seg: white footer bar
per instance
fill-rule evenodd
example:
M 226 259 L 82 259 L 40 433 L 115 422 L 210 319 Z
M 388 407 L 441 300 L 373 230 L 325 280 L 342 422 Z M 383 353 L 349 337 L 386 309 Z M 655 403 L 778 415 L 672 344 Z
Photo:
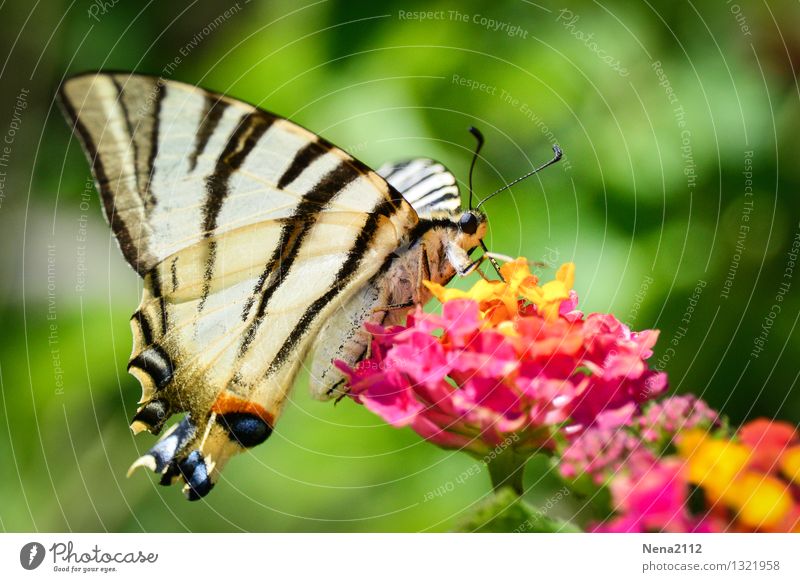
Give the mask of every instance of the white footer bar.
M 96 579 L 123 581 L 186 579 L 233 581 L 318 580 L 326 582 L 371 580 L 419 582 L 431 580 L 589 580 L 593 581 L 662 580 L 750 580 L 767 581 L 800 580 L 800 535 L 786 534 L 624 535 L 570 534 L 149 534 L 0 534 L 0 572 L 3 580 Z

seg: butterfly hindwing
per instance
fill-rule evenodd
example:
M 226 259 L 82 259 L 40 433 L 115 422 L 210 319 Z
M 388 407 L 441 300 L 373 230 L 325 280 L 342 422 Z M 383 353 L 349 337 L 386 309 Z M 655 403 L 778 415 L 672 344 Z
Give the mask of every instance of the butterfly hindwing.
M 135 342 L 129 368 L 143 385 L 143 397 L 132 427 L 157 432 L 170 415 L 185 411 L 188 417 L 170 429 L 138 463 L 162 473 L 163 481 L 186 480 L 191 499 L 207 493 L 223 464 L 233 454 L 268 437 L 308 347 L 324 321 L 377 273 L 417 224 L 417 213 L 384 179 L 341 150 L 296 124 L 247 104 L 185 84 L 138 75 L 98 73 L 71 78 L 61 89 L 60 100 L 90 159 L 107 216 L 126 259 L 144 279 L 143 301 L 131 321 Z
M 420 242 L 424 237 L 438 243 L 435 232 L 429 232 L 426 237 L 421 232 L 418 239 L 410 241 L 406 248 L 398 249 L 391 261 L 326 321 L 314 345 L 310 385 L 312 396 L 323 400 L 343 395 L 345 376 L 334 362 L 339 360 L 352 367 L 368 353 L 371 337 L 364 327 L 364 323 L 385 324 L 399 323 L 405 311 L 402 306 L 412 303 L 424 303 L 430 296 L 421 283 L 423 278 L 445 285 L 454 274 L 451 268 L 426 268 Z M 458 216 L 461 211 L 460 193 L 455 176 L 441 163 L 424 157 L 401 162 L 384 164 L 378 171 L 413 206 L 421 220 L 445 216 Z
M 456 214 L 460 212 L 461 206 L 461 199 L 457 182 L 455 177 L 443 164 L 427 158 L 417 158 L 399 162 L 385 164 L 378 169 L 378 173 L 400 192 L 403 196 L 414 208 L 420 217 L 426 218 L 443 213 Z

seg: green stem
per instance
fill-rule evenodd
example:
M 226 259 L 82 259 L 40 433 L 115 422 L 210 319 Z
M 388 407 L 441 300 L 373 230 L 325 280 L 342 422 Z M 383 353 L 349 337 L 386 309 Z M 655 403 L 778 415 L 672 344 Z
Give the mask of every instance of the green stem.
M 510 447 L 509 447 L 493 458 L 487 464 L 494 490 L 497 491 L 505 487 L 511 487 L 519 496 L 524 492 L 523 481 L 523 472 L 528 456 L 519 454 Z

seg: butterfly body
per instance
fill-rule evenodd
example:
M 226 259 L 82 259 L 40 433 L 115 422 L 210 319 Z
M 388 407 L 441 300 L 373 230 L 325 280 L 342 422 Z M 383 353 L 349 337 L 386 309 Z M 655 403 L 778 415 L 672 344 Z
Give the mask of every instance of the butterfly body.
M 198 499 L 209 492 L 229 458 L 269 438 L 306 356 L 313 348 L 312 394 L 329 399 L 342 379 L 332 362 L 337 358 L 353 364 L 363 357 L 369 337 L 363 329 L 364 322 L 393 322 L 402 314 L 392 307 L 427 300 L 423 279 L 442 283 L 473 268 L 469 255 L 487 231 L 484 216 L 472 211 L 462 212 L 455 179 L 443 166 L 425 158 L 382 167 L 378 174 L 315 134 L 287 120 L 237 100 L 181 83 L 133 74 L 93 73 L 70 78 L 61 88 L 59 99 L 89 158 L 106 215 L 126 260 L 143 278 L 142 302 L 130 321 L 135 342 L 128 368 L 144 389 L 131 429 L 159 433 L 173 414 L 187 414 L 131 467 L 145 466 L 162 475 L 162 483 L 184 482 L 189 499 Z
M 396 251 L 382 270 L 350 299 L 335 315 L 327 320 L 315 343 L 310 388 L 315 398 L 324 399 L 342 396 L 345 377 L 334 363 L 338 360 L 352 367 L 367 354 L 372 335 L 363 327 L 366 322 L 388 326 L 401 324 L 410 305 L 425 304 L 432 296 L 422 282 L 426 280 L 445 285 L 460 271 L 464 274 L 470 267 L 469 251 L 476 245 L 472 239 L 460 241 L 462 246 L 455 243 L 457 227 L 449 216 L 433 220 L 423 219 L 417 233 L 410 243 Z M 485 233 L 484 225 L 478 234 L 481 238 Z M 448 259 L 448 249 L 453 259 Z

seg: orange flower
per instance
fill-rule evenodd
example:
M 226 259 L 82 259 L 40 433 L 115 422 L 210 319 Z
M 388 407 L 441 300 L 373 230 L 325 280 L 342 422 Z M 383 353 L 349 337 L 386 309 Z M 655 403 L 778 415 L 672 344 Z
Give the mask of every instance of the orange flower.
M 784 453 L 798 440 L 796 428 L 790 423 L 761 418 L 745 423 L 739 431 L 740 440 L 753 451 L 753 457 L 750 466 L 763 472 L 777 472 L 779 468 L 779 461 Z
M 800 527 L 800 507 L 793 498 L 790 485 L 771 472 L 776 471 L 779 458 L 781 468 L 790 480 L 800 478 L 800 446 L 784 449 L 786 441 L 793 439 L 794 428 L 787 424 L 760 420 L 746 424 L 738 433 L 742 443 L 722 438 L 715 438 L 700 429 L 685 431 L 677 443 L 678 454 L 687 459 L 689 482 L 702 487 L 711 502 L 728 508 L 735 520 L 734 524 L 737 530 L 791 531 Z M 760 468 L 766 463 L 765 450 L 779 446 L 781 447 L 766 469 Z
M 793 508 L 793 500 L 787 489 L 787 484 L 773 476 L 753 471 L 747 471 L 730 483 L 730 492 L 727 496 L 730 505 L 738 511 L 737 518 L 740 523 L 751 528 L 770 529 L 779 526 L 789 514 Z
M 694 429 L 686 432 L 678 443 L 678 452 L 688 461 L 690 482 L 703 487 L 710 498 L 716 501 L 727 501 L 730 494 L 732 482 L 735 478 L 746 466 L 750 457 L 750 450 L 743 445 L 726 440 L 710 438 L 706 432 L 700 429 Z
M 556 274 L 556 279 L 547 283 L 540 287 L 534 286 L 521 291 L 522 295 L 532 303 L 537 306 L 537 311 L 547 319 L 552 320 L 558 317 L 560 305 L 564 301 L 569 299 L 570 291 L 574 285 L 575 267 L 574 263 L 565 263 L 559 269 Z
M 800 445 L 795 445 L 784 452 L 780 459 L 780 469 L 785 477 L 797 485 L 800 485 Z
M 438 284 L 427 281 L 422 282 L 440 302 L 444 302 L 456 299 L 470 299 L 478 302 L 482 317 L 495 327 L 514 318 L 519 313 L 519 297 L 523 298 L 536 306 L 538 312 L 548 320 L 554 320 L 557 316 L 562 301 L 569 299 L 574 280 L 575 267 L 573 263 L 567 263 L 561 266 L 556 274 L 556 279 L 539 286 L 537 277 L 531 273 L 527 259 L 521 257 L 501 266 L 500 271 L 504 281 L 491 281 L 481 280 L 477 282 L 468 290 L 450 289 Z M 501 329 L 510 330 L 507 325 Z

